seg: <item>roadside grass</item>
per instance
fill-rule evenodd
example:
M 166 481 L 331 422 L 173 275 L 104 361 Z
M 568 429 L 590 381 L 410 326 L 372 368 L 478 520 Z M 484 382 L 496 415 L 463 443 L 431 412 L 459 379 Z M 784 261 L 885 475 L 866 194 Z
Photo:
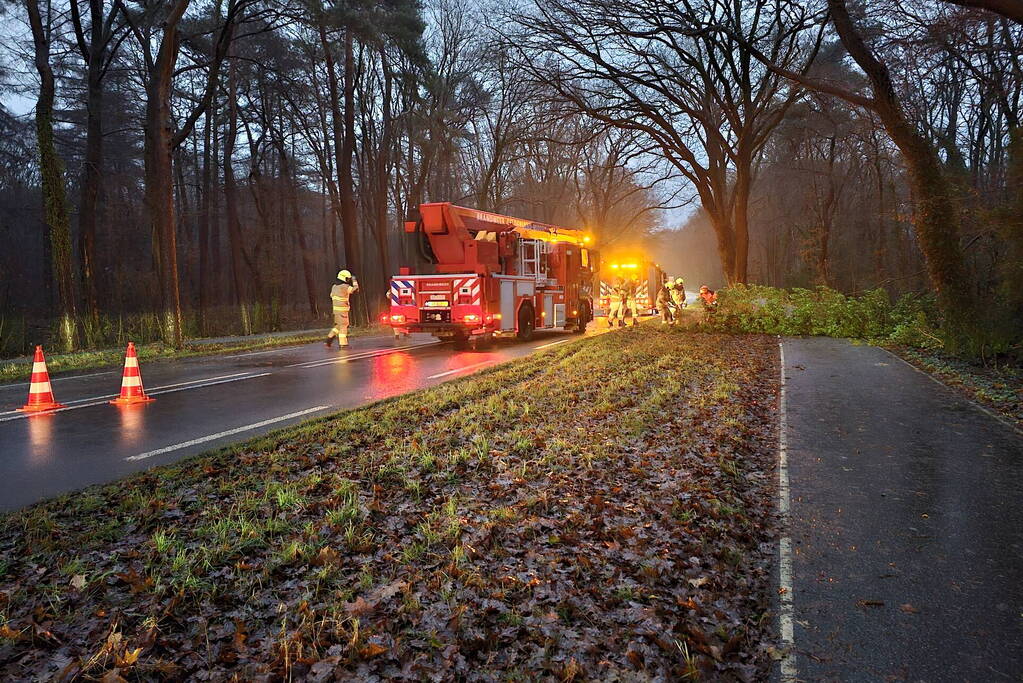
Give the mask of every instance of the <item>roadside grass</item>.
M 0 546 L 0 678 L 260 679 L 549 679 L 756 678 L 767 674 L 770 656 L 770 542 L 773 525 L 771 472 L 775 437 L 776 355 L 772 338 L 698 334 L 648 325 L 570 343 L 450 383 L 306 423 L 212 453 L 27 508 L 3 518 Z
M 191 344 L 182 349 L 176 349 L 159 342 L 135 345 L 140 361 L 172 360 L 192 357 L 225 354 L 244 351 L 266 349 L 322 341 L 326 333 L 326 327 L 323 332 L 270 337 L 263 335 L 253 335 L 251 339 L 234 342 Z M 59 373 L 121 366 L 124 361 L 124 347 L 110 349 L 51 354 L 46 355 L 47 368 L 51 375 Z M 0 383 L 30 378 L 32 365 L 31 359 L 0 361 Z M 380 324 L 351 329 L 350 338 L 382 333 L 386 331 Z

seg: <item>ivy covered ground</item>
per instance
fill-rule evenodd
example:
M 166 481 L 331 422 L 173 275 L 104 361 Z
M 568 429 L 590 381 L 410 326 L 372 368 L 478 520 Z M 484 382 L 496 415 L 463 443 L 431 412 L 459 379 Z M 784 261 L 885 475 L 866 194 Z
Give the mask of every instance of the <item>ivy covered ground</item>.
M 699 334 L 647 325 L 581 340 L 458 381 L 294 428 L 240 446 L 28 508 L 3 519 L 0 534 L 0 680 L 51 678 L 90 680 L 365 680 L 384 679 L 549 680 L 754 679 L 766 675 L 772 649 L 771 584 L 777 345 L 772 337 Z
M 1004 417 L 1019 428 L 1023 430 L 1023 367 L 1006 364 L 994 364 L 986 365 L 955 358 L 937 351 L 901 346 L 891 348 L 900 356 L 917 367 L 928 372 L 973 400 Z

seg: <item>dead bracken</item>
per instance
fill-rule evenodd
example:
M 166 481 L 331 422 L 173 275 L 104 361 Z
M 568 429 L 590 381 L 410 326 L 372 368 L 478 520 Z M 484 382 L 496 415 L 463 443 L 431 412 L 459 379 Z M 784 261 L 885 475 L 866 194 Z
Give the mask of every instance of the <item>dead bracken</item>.
M 773 534 L 772 483 L 777 366 L 773 339 L 699 334 L 643 327 L 569 343 L 478 375 L 293 428 L 226 450 L 80 492 L 7 516 L 0 534 L 0 679 L 79 677 L 104 680 L 343 679 L 602 679 L 756 678 L 766 674 L 770 657 L 770 540 Z

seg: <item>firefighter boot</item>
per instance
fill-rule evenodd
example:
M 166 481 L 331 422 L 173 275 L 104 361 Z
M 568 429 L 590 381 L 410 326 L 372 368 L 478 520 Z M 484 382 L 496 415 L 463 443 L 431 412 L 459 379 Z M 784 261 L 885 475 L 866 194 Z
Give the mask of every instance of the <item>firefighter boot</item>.
M 347 334 L 342 334 L 338 336 L 339 344 L 339 348 L 346 348 L 349 346 Z
M 328 349 L 332 347 L 333 339 L 335 339 L 331 336 L 327 336 L 325 340 L 325 345 Z

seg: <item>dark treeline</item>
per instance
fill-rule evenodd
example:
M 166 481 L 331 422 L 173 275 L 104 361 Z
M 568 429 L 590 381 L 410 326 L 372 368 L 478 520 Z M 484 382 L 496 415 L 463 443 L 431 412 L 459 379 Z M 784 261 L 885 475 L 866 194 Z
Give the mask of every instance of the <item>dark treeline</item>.
M 387 275 L 416 256 L 401 231 L 403 218 L 422 201 L 448 201 L 601 231 L 609 225 L 608 243 L 640 237 L 656 223 L 655 210 L 674 201 L 653 187 L 663 178 L 634 133 L 594 125 L 528 86 L 473 4 L 444 0 L 426 7 L 401 0 L 330 5 L 229 0 L 216 3 L 93 0 L 47 3 L 5 5 L 8 18 L 23 20 L 24 32 L 10 35 L 6 79 L 36 101 L 34 118 L 19 119 L 0 109 L 0 221 L 2 231 L 0 305 L 8 337 L 18 337 L 18 319 L 45 323 L 65 348 L 102 343 L 125 316 L 151 318 L 153 328 L 169 343 L 180 343 L 182 333 L 246 332 L 278 323 L 282 316 L 323 320 L 329 287 L 340 266 L 355 271 L 364 287 L 362 321 L 380 309 Z
M 355 271 L 366 289 L 357 315 L 365 321 L 383 305 L 387 275 L 417 256 L 400 229 L 405 216 L 422 201 L 449 201 L 592 230 L 608 252 L 641 245 L 693 278 L 790 286 L 826 285 L 845 291 L 931 292 L 953 348 L 1007 351 L 1018 345 L 1023 298 L 1019 131 L 1022 31 L 1016 19 L 961 3 L 762 0 L 546 0 L 485 6 L 471 0 L 355 0 L 333 3 L 304 0 L 58 0 L 7 0 L 0 78 L 11 95 L 35 104 L 25 118 L 0 110 L 0 342 L 9 352 L 50 333 L 65 349 L 102 344 L 125 318 L 149 320 L 153 332 L 174 345 L 187 335 L 263 329 L 290 320 L 323 320 L 326 290 L 340 265 Z M 691 197 L 699 207 L 683 230 L 664 230 L 663 217 Z

